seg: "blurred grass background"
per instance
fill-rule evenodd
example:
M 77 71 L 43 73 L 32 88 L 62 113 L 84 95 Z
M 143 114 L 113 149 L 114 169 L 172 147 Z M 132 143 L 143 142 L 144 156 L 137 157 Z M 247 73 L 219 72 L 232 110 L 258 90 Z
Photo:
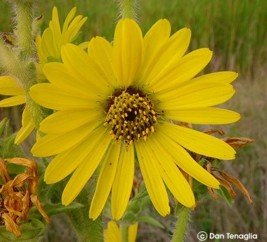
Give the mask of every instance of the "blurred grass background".
M 202 47 L 208 47 L 215 52 L 213 59 L 206 71 L 229 70 L 239 71 L 239 78 L 235 83 L 236 95 L 226 106 L 241 113 L 242 119 L 237 124 L 221 127 L 227 131 L 227 136 L 242 136 L 254 139 L 254 143 L 238 151 L 236 160 L 224 162 L 224 169 L 240 179 L 250 192 L 254 201 L 252 205 L 247 202 L 245 197 L 239 194 L 231 208 L 222 200 L 213 201 L 210 197 L 204 201 L 200 201 L 192 216 L 192 221 L 186 241 L 190 242 L 197 241 L 196 234 L 202 230 L 215 233 L 257 233 L 260 239 L 256 241 L 267 241 L 267 150 L 267 63 L 267 0 L 172 0 L 168 1 L 152 0 L 140 0 L 138 7 L 138 20 L 145 32 L 155 21 L 161 18 L 168 18 L 172 25 L 173 32 L 182 27 L 189 27 L 192 31 L 192 38 L 190 50 Z M 43 27 L 45 27 L 51 17 L 52 6 L 57 6 L 62 20 L 73 6 L 77 6 L 79 14 L 86 15 L 88 19 L 80 38 L 85 40 L 97 35 L 105 36 L 108 40 L 112 40 L 113 32 L 116 22 L 119 17 L 116 0 L 82 0 L 78 1 L 70 0 L 52 0 L 48 1 L 38 0 L 37 13 L 44 15 L 44 22 Z M 140 229 L 139 241 L 152 241 L 157 242 L 169 241 L 166 231 L 152 228 L 141 224 Z M 6 1 L 1 0 L 0 31 L 9 32 L 11 28 L 10 19 L 11 15 Z M 172 226 L 172 218 L 161 220 L 168 228 Z

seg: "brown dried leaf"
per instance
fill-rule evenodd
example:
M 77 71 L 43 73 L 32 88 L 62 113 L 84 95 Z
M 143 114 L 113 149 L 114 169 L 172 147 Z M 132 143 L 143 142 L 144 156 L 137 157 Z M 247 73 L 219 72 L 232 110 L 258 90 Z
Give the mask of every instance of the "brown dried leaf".
M 37 196 L 38 174 L 38 169 L 37 165 L 34 161 L 23 158 L 13 158 L 11 159 L 0 159 L 0 165 L 1 177 L 3 177 L 4 184 L 0 186 L 0 206 L 1 211 L 0 215 L 2 219 L 1 221 L 5 224 L 7 230 L 15 234 L 17 237 L 21 235 L 19 224 L 27 220 L 29 213 L 30 208 L 34 205 L 36 206 L 38 210 L 47 222 L 49 222 L 49 218 L 43 209 L 41 204 Z M 7 167 L 5 162 L 7 162 L 19 165 L 26 167 L 25 172 L 20 174 L 17 174 L 13 180 L 9 176 Z
M 222 186 L 227 190 L 231 197 L 231 198 L 235 198 L 236 196 L 236 194 L 231 184 L 227 181 L 223 179 L 218 177 L 219 176 L 215 176 Z
M 29 174 L 21 173 L 23 174 L 18 174 L 13 180 L 11 184 L 11 186 L 15 188 L 19 188 L 24 186 L 25 182 L 27 182 L 30 176 Z
M 50 223 L 50 220 L 48 216 L 45 212 L 37 196 L 38 195 L 31 195 L 31 202 L 36 206 L 38 210 L 46 221 L 48 223 Z
M 253 201 L 250 195 L 250 194 L 243 184 L 236 178 L 229 174 L 223 171 L 219 171 L 219 172 L 223 178 L 231 183 L 237 187 L 241 192 L 243 194 L 246 196 L 249 202 L 250 203 L 254 202 Z
M 213 199 L 217 200 L 218 198 L 218 196 L 216 192 L 215 193 L 216 190 L 210 187 L 207 187 L 209 192 Z
M 0 158 L 0 175 L 5 183 L 6 182 L 9 180 L 10 180 L 10 178 L 8 172 L 7 167 L 4 160 Z
M 252 143 L 253 141 L 252 139 L 244 137 L 232 137 L 230 138 L 226 138 L 224 141 L 234 148 L 240 148 L 246 146 L 248 144 Z
M 209 134 L 216 134 L 216 133 L 220 135 L 224 135 L 226 133 L 221 129 L 207 129 L 209 130 L 205 130 L 204 133 Z
M 15 157 L 17 158 L 4 159 L 7 161 L 10 163 L 11 163 L 24 166 L 28 168 L 33 171 L 37 171 L 37 166 L 36 162 L 25 158 L 21 158 Z
M 15 234 L 16 238 L 17 237 L 21 236 L 21 234 L 20 228 L 14 221 L 7 212 L 2 215 L 2 219 L 3 218 L 5 223 L 6 229 L 7 230 Z

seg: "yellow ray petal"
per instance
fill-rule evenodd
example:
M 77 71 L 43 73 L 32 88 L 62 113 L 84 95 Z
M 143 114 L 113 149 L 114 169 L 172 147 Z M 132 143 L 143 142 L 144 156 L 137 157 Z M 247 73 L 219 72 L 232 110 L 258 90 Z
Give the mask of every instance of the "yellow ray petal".
M 135 224 L 130 225 L 128 231 L 128 242 L 135 242 L 136 240 L 138 227 L 138 223 L 133 223 Z
M 140 142 L 136 144 L 135 144 L 138 160 L 147 190 L 147 191 L 156 210 L 163 216 L 165 216 L 170 213 L 169 201 L 167 192 L 159 171 L 158 165 L 153 159 L 151 156 L 151 152 L 153 152 L 146 146 L 149 141 L 149 139 L 146 143 L 144 142 Z
M 77 9 L 77 7 L 73 7 L 68 14 L 64 22 L 62 30 L 62 33 L 66 32 L 68 28 L 76 13 Z
M 62 44 L 61 31 L 61 29 L 59 21 L 58 12 L 56 7 L 54 7 L 52 13 L 52 19 L 49 23 L 49 29 L 51 30 L 52 34 L 51 38 L 53 42 L 52 42 L 55 49 L 55 52 L 52 53 L 52 56 L 55 57 L 59 58 L 60 56 L 60 48 Z
M 119 220 L 123 215 L 127 207 L 131 192 L 133 184 L 134 172 L 134 150 L 133 145 L 129 145 L 127 148 L 125 147 L 122 148 L 118 163 L 118 165 L 115 177 L 113 186 L 112 187 L 111 203 L 112 209 L 112 216 L 115 220 Z
M 60 89 L 51 84 L 47 83 L 40 83 L 42 84 L 37 84 L 30 88 L 30 95 L 33 99 L 36 102 L 42 106 L 52 109 L 57 110 L 88 109 L 92 109 L 97 108 L 99 104 L 98 104 L 96 99 L 82 98 L 78 96 L 74 96 L 75 93 L 70 93 L 64 92 Z
M 87 19 L 87 17 L 83 17 L 82 15 L 77 15 L 70 24 L 67 30 L 68 31 L 63 32 L 63 44 L 68 43 L 74 41 L 81 27 L 83 26 Z
M 113 221 L 112 221 L 108 222 L 107 230 L 106 228 L 104 231 L 104 241 L 107 242 L 121 242 L 121 238 L 120 231 L 117 224 Z
M 89 41 L 84 41 L 86 42 L 83 42 L 77 45 L 82 49 L 85 50 L 88 48 Z
M 191 36 L 191 32 L 188 28 L 183 28 L 171 36 L 166 42 L 156 53 L 156 54 L 149 64 L 149 68 L 147 69 L 147 73 L 145 74 L 143 78 L 144 82 L 149 81 L 152 85 L 159 80 L 158 76 L 159 77 L 167 75 L 171 69 L 175 66 L 176 66 L 177 61 L 183 56 L 187 49 L 189 45 Z
M 206 81 L 210 81 L 226 83 L 231 83 L 238 77 L 238 73 L 229 71 L 223 71 L 219 72 L 216 72 L 204 75 L 202 75 L 193 79 L 197 80 L 195 81 L 199 81 L 203 82 Z
M 151 145 L 150 149 L 154 151 L 152 152 L 153 156 L 154 161 L 159 163 L 159 169 L 161 176 L 163 179 L 166 185 L 169 189 L 175 198 L 182 204 L 187 207 L 194 207 L 195 203 L 194 195 L 191 188 L 189 184 L 178 168 L 173 161 L 173 157 L 167 153 L 159 142 L 158 143 L 156 139 L 151 139 Z
M 28 137 L 35 127 L 35 124 L 28 107 L 26 106 L 23 112 L 22 117 L 22 126 L 21 128 L 17 134 L 15 140 L 15 144 L 19 144 L 25 140 Z
M 19 95 L 24 95 L 24 91 L 22 86 L 13 78 L 9 76 L 0 76 L 0 95 L 6 95 L 10 96 Z
M 0 107 L 7 107 L 16 106 L 22 104 L 26 103 L 25 102 L 25 96 L 23 95 L 17 95 L 19 96 L 8 97 L 10 98 L 5 98 L 5 99 L 0 101 Z
M 154 63 L 159 59 L 159 55 L 163 54 L 160 50 L 164 44 L 165 44 L 169 37 L 171 31 L 171 27 L 169 21 L 165 19 L 160 19 L 162 20 L 157 21 L 149 30 L 144 37 L 144 52 L 142 68 L 141 72 L 142 72 L 140 76 L 136 81 L 138 83 L 142 82 L 147 79 L 147 76 L 153 67 Z
M 55 183 L 63 179 L 76 169 L 88 156 L 88 154 L 98 148 L 99 145 L 106 136 L 106 132 L 104 128 L 100 128 L 102 129 L 97 129 L 90 134 L 86 140 L 79 145 L 62 153 L 58 155 L 51 161 L 46 169 L 45 175 L 44 179 L 47 184 Z
M 165 150 L 174 158 L 174 162 L 183 170 L 191 176 L 200 182 L 206 185 L 207 186 L 215 188 L 219 188 L 219 182 L 207 171 L 202 167 L 191 157 L 187 151 L 179 145 L 172 140 L 169 136 L 167 136 L 163 133 L 165 129 L 162 129 L 157 131 L 157 139 L 161 140 L 161 143 L 165 145 L 164 146 Z
M 93 112 L 90 110 L 73 110 L 71 111 L 63 111 L 57 112 L 49 116 L 41 122 L 39 130 L 42 132 L 51 134 L 55 134 L 66 133 L 78 128 L 82 126 L 87 123 L 96 122 L 94 123 L 99 123 L 99 120 L 101 120 L 101 112 Z
M 42 46 L 43 44 L 43 40 L 41 36 L 39 35 L 37 35 L 35 40 L 37 53 L 39 59 L 39 63 L 38 68 L 42 69 L 43 65 L 43 63 L 46 63 L 47 61 L 47 56 L 46 56 Z M 38 75 L 41 75 L 39 72 Z
M 160 43 L 163 43 L 168 39 L 171 32 L 171 27 L 169 21 L 166 19 L 160 19 L 153 25 L 145 35 L 144 38 L 144 50 L 147 56 L 146 58 L 148 58 L 149 55 L 150 59 L 155 53 L 158 47 L 159 48 L 160 47 Z
M 110 192 L 114 179 L 116 172 L 119 157 L 120 151 L 120 146 L 122 145 L 115 143 L 117 144 L 113 144 L 110 148 L 110 152 L 106 153 L 104 161 L 99 174 L 95 192 L 92 200 L 89 212 L 89 217 L 93 219 L 94 220 L 99 216 L 103 209 Z
M 182 83 L 192 78 L 202 70 L 210 61 L 212 56 L 212 52 L 207 48 L 203 48 L 191 52 L 183 57 L 173 65 L 170 66 L 170 68 L 167 68 L 153 79 L 148 81 L 151 85 L 152 90 L 156 92 L 165 92 L 174 89 Z
M 118 83 L 123 86 L 128 86 L 135 81 L 142 61 L 143 42 L 141 29 L 135 21 L 128 19 L 123 19 L 118 22 L 116 27 L 114 37 L 113 58 L 114 70 L 117 75 L 118 79 Z
M 99 68 L 97 64 L 88 55 L 88 54 L 79 47 L 75 45 L 71 44 L 67 44 L 62 47 L 61 52 L 63 61 L 66 66 L 73 75 L 79 78 L 80 78 L 80 80 L 90 84 L 93 88 L 98 90 L 98 94 L 106 95 L 109 93 L 110 89 L 110 85 L 109 80 L 107 80 L 105 76 L 101 75 L 101 71 L 99 71 Z
M 239 120 L 240 118 L 240 114 L 230 110 L 223 109 L 211 107 L 207 107 L 209 108 L 191 109 L 180 109 L 166 110 L 165 109 L 164 114 L 167 119 L 177 120 L 183 122 L 197 124 L 227 124 L 235 122 Z
M 78 167 L 74 172 L 66 186 L 63 192 L 62 199 L 62 203 L 63 205 L 67 205 L 71 203 L 76 197 L 80 192 L 84 186 L 88 181 L 91 177 L 94 172 L 101 161 L 106 152 L 111 141 L 111 136 L 107 134 L 106 134 L 101 141 L 101 142 L 97 147 L 97 149 L 94 149 L 84 160 Z
M 110 43 L 106 40 L 103 38 L 99 37 L 95 37 L 89 42 L 88 51 L 89 56 L 90 56 L 98 63 L 101 73 L 101 75 L 106 76 L 106 79 L 110 81 L 113 86 L 117 84 L 116 76 L 115 76 L 112 64 L 112 47 Z
M 166 94 L 163 98 L 163 95 L 158 94 L 157 97 L 162 101 L 159 106 L 164 110 L 190 109 L 197 108 L 202 108 L 220 104 L 228 100 L 234 95 L 235 91 L 232 85 L 228 84 L 221 84 L 210 82 L 204 83 L 195 83 L 192 85 L 187 85 L 180 89 L 177 89 L 175 97 L 171 94 L 175 92 L 170 92 L 171 97 Z
M 77 145 L 87 138 L 94 129 L 98 126 L 99 126 L 99 123 L 93 121 L 67 133 L 59 134 L 49 134 L 43 137 L 40 137 L 37 141 L 32 148 L 31 152 L 36 156 L 41 157 L 51 156 L 60 153 L 73 147 Z
M 192 93 L 204 90 L 207 88 L 213 88 L 218 87 L 216 88 L 225 87 L 229 87 L 233 88 L 234 87 L 230 84 L 226 82 L 211 80 L 211 78 L 204 78 L 200 81 L 198 77 L 189 80 L 185 82 L 183 82 L 176 86 L 176 88 L 168 91 L 169 92 L 163 92 L 157 93 L 157 97 L 162 101 L 169 101 L 173 99 L 179 98 L 180 96 L 184 96 Z
M 64 64 L 60 63 L 52 62 L 54 63 L 49 63 L 44 66 L 43 70 L 48 80 L 54 85 L 64 91 L 68 92 L 72 92 L 75 96 L 79 96 L 84 98 L 89 97 L 96 96 L 97 90 L 99 89 L 94 89 L 94 87 L 89 85 L 91 83 L 87 83 L 73 75 Z
M 42 35 L 42 49 L 44 53 L 44 54 L 48 59 L 49 57 L 51 58 L 60 60 L 60 52 L 58 48 L 57 49 L 57 44 L 55 47 L 54 37 L 54 33 L 53 33 L 51 28 L 47 28 L 49 29 L 45 29 Z
M 235 150 L 229 145 L 225 142 L 217 138 L 207 134 L 188 128 L 168 123 L 165 123 L 160 126 L 166 135 L 167 135 L 176 142 L 187 149 L 196 153 L 215 158 L 222 159 L 230 160 L 235 158 Z

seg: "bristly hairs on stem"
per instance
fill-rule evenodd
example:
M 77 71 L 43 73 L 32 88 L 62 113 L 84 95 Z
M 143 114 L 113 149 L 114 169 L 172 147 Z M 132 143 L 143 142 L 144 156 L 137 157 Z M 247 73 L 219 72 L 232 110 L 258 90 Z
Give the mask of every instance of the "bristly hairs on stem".
M 36 60 L 36 50 L 34 42 L 33 30 L 32 26 L 33 24 L 33 20 L 34 0 L 8 0 L 13 9 L 15 28 L 14 32 L 15 36 L 15 42 L 12 48 L 7 47 L 3 41 L 0 41 L 0 50 L 5 50 L 0 52 L 0 57 L 5 56 L 4 62 L 3 71 L 10 76 L 15 77 L 17 81 L 21 83 L 23 87 L 25 92 L 26 101 L 37 128 L 41 120 L 46 116 L 44 110 L 38 105 L 33 101 L 29 95 L 29 90 L 31 86 L 37 83 L 37 72 L 35 64 Z
M 119 10 L 119 18 L 128 18 L 133 19 L 137 21 L 138 21 L 138 16 L 137 11 L 138 13 L 138 7 L 139 1 L 137 0 L 116 0 L 117 4 L 118 2 Z
M 179 205 L 177 205 L 175 210 L 177 211 L 175 213 L 177 217 L 177 222 L 175 226 L 175 228 L 171 242 L 184 242 L 187 232 L 189 223 L 190 221 L 190 217 L 192 209 Z

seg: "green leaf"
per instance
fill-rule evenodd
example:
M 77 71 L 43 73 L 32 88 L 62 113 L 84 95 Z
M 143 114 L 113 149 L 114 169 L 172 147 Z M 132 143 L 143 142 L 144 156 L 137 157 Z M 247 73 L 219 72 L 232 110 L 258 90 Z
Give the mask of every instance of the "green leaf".
M 73 210 L 83 208 L 84 206 L 83 204 L 75 202 L 74 202 L 67 206 L 62 205 L 61 203 L 55 204 L 49 204 L 44 206 L 44 209 L 48 215 L 49 216 L 61 213 L 69 212 Z
M 139 222 L 143 222 L 159 228 L 164 229 L 164 226 L 158 221 L 152 217 L 148 216 L 139 216 L 137 220 Z

